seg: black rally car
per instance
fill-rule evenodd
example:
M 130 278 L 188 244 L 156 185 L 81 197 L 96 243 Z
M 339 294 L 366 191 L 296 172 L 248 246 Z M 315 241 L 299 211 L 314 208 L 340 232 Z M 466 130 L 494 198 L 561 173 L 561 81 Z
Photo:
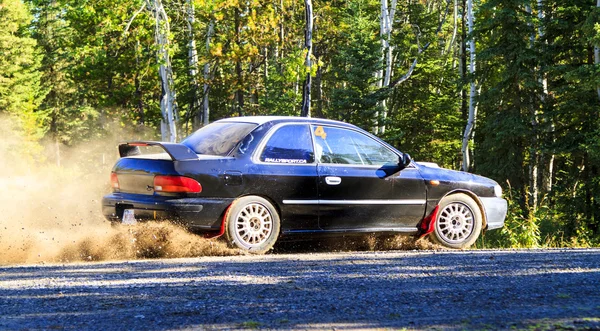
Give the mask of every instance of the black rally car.
M 103 214 L 112 222 L 152 219 L 165 219 L 178 222 L 197 232 L 225 236 L 230 244 L 250 252 L 263 253 L 269 250 L 279 238 L 301 234 L 305 235 L 367 233 L 401 233 L 421 236 L 432 233 L 433 240 L 449 248 L 465 248 L 473 244 L 483 230 L 502 228 L 508 207 L 499 185 L 493 180 L 473 174 L 439 168 L 434 164 L 413 162 L 408 155 L 397 150 L 383 141 L 358 127 L 342 122 L 312 118 L 282 117 L 240 117 L 217 121 L 198 130 L 180 143 L 148 142 L 130 142 L 119 146 L 120 157 L 111 174 L 113 192 L 102 199 Z M 162 153 L 146 154 L 140 152 L 148 146 L 160 147 Z

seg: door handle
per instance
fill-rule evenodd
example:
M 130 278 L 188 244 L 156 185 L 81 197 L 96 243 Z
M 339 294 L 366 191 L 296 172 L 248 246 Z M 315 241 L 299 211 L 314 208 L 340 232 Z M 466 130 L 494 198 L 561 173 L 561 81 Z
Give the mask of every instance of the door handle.
M 331 185 L 339 185 L 341 182 L 342 181 L 340 177 L 330 176 L 326 177 L 325 176 L 325 180 L 326 184 Z

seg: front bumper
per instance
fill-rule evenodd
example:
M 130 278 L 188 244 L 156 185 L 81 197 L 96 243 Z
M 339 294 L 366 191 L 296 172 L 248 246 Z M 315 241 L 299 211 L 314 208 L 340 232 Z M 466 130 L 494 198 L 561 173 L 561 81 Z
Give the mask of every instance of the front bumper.
M 507 213 L 507 202 L 505 199 L 496 197 L 484 197 L 480 199 L 483 205 L 486 218 L 487 222 L 487 230 L 491 230 L 496 229 L 503 227 L 504 223 Z
M 121 222 L 124 209 L 133 209 L 136 219 L 143 220 L 147 220 L 160 219 L 174 221 L 188 227 L 200 230 L 213 231 L 219 231 L 221 226 L 222 216 L 226 209 L 233 201 L 233 199 L 221 198 L 177 198 L 153 195 L 147 195 L 123 193 L 113 193 L 103 197 L 102 202 L 102 211 L 104 216 L 109 220 L 113 222 Z

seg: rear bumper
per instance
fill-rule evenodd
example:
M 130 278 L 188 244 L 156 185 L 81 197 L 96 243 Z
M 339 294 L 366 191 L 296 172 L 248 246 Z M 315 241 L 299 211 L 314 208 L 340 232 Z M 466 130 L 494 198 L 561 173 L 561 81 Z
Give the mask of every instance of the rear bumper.
M 496 229 L 503 227 L 504 223 L 507 213 L 507 202 L 504 198 L 491 197 L 485 198 L 480 198 L 483 205 L 486 217 L 487 223 L 487 230 L 491 230 Z
M 227 207 L 232 203 L 234 199 L 218 198 L 177 198 L 152 195 L 146 195 L 122 193 L 113 193 L 103 197 L 102 202 L 102 211 L 104 216 L 109 220 L 115 222 L 121 222 L 124 209 L 133 209 L 137 220 L 148 220 L 158 219 L 174 221 L 193 229 L 211 231 L 219 231 L 221 226 L 221 219 Z

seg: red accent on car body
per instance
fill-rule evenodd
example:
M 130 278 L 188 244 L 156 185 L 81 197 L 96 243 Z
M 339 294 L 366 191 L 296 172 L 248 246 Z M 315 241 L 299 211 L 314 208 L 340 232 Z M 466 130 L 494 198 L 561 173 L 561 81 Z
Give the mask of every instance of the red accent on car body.
M 228 206 L 224 214 L 221 225 L 220 231 L 218 235 L 218 236 L 222 236 L 225 232 L 226 222 L 226 220 L 228 216 L 228 214 L 233 204 L 232 204 Z
M 204 237 L 207 238 L 217 238 L 222 236 L 223 235 L 224 235 L 226 228 L 226 220 L 228 216 L 229 211 L 231 208 L 232 204 L 230 204 L 225 211 L 225 212 L 223 215 L 221 224 L 220 229 L 218 233 L 206 233 L 208 234 Z
M 154 176 L 154 188 L 155 192 L 183 193 L 198 193 L 202 192 L 202 187 L 200 183 L 193 179 L 188 177 L 178 176 Z
M 434 209 L 428 216 L 424 218 L 420 225 L 419 237 L 421 238 L 430 233 L 434 231 L 435 224 L 439 208 L 438 204 Z
M 128 143 L 129 146 L 149 146 L 149 144 L 147 143 Z

